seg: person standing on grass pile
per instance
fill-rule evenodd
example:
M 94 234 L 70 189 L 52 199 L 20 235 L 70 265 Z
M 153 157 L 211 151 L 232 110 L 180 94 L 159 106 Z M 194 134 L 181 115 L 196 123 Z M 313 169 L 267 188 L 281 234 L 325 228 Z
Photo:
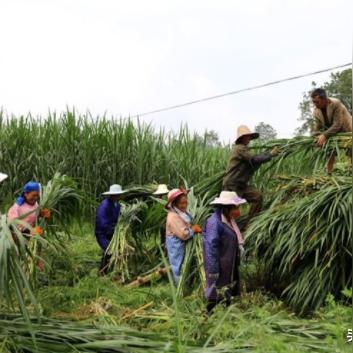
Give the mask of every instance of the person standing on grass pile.
M 168 195 L 169 191 L 167 185 L 165 184 L 159 184 L 157 190 L 152 194 L 156 197 L 162 200 L 163 200 L 166 195 Z M 165 222 L 163 222 L 163 223 L 160 227 L 160 242 L 162 250 L 165 252 L 165 256 L 166 254 L 166 229 Z
M 199 225 L 192 225 L 192 215 L 187 210 L 188 204 L 187 191 L 182 189 L 173 189 L 168 194 L 168 201 L 166 206 L 165 206 L 168 211 L 166 225 L 166 245 L 168 257 L 175 283 L 178 283 L 181 275 L 182 266 L 184 259 L 186 242 L 191 239 L 197 234 L 199 234 L 203 231 Z
M 241 197 L 247 200 L 251 205 L 249 213 L 249 219 L 251 218 L 261 211 L 263 199 L 262 194 L 253 186 L 249 185 L 249 181 L 258 168 L 264 163 L 268 162 L 275 156 L 279 154 L 279 150 L 276 146 L 270 153 L 265 153 L 254 155 L 250 152 L 249 147 L 250 141 L 259 138 L 259 133 L 251 132 L 247 126 L 243 125 L 238 127 L 237 138 L 233 147 L 226 174 L 223 180 L 223 191 L 234 191 Z
M 36 226 L 39 207 L 38 202 L 39 197 L 40 193 L 40 184 L 34 181 L 30 181 L 24 185 L 21 195 L 17 198 L 15 202 L 8 211 L 8 216 L 9 220 L 19 219 L 26 224 L 28 224 L 29 228 L 23 225 L 18 225 L 19 230 L 26 236 L 33 235 L 43 235 L 43 230 L 40 226 Z M 39 217 L 49 219 L 51 215 L 50 211 L 46 208 L 39 211 Z
M 126 192 L 122 190 L 121 185 L 115 184 L 111 185 L 109 191 L 103 193 L 102 195 L 106 196 L 99 206 L 96 212 L 95 231 L 96 239 L 100 247 L 103 251 L 99 272 L 101 275 L 105 275 L 108 273 L 109 265 L 109 261 L 111 257 L 106 251 L 113 236 L 120 214 L 121 206 L 119 202 L 121 196 Z
M 248 202 L 241 198 L 234 192 L 226 191 L 222 191 L 219 197 L 210 204 L 216 206 L 214 213 L 207 219 L 203 232 L 203 251 L 204 265 L 206 276 L 206 282 L 205 295 L 207 302 L 207 310 L 209 314 L 219 302 L 224 301 L 226 305 L 230 305 L 232 297 L 240 295 L 240 277 L 239 272 L 240 258 L 244 253 L 244 242 L 240 231 L 235 221 L 240 215 L 239 206 Z
M 311 134 L 316 137 L 317 145 L 323 147 L 329 137 L 341 132 L 352 132 L 352 117 L 347 109 L 338 98 L 329 98 L 325 90 L 321 88 L 316 88 L 311 94 L 312 101 L 315 107 L 314 112 L 314 126 Z M 332 151 L 329 158 L 327 166 L 327 172 L 331 175 L 337 155 L 335 151 Z

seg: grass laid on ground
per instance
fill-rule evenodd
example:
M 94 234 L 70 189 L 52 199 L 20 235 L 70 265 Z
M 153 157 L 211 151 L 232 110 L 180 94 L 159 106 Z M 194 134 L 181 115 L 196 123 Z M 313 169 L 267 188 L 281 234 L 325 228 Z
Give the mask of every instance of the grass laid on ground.
M 229 308 L 218 307 L 213 316 L 209 317 L 205 314 L 205 305 L 201 291 L 196 291 L 185 298 L 178 300 L 178 314 L 176 312 L 170 287 L 167 278 L 148 286 L 130 288 L 113 281 L 112 276 L 102 277 L 98 276 L 97 269 L 100 258 L 100 252 L 89 227 L 77 231 L 67 243 L 68 254 L 61 262 L 57 258 L 51 271 L 55 274 L 49 285 L 44 282 L 38 293 L 38 299 L 42 306 L 43 314 L 50 319 L 76 321 L 86 325 L 110 325 L 130 328 L 146 333 L 162 335 L 164 340 L 177 341 L 176 325 L 179 325 L 182 344 L 202 346 L 206 344 L 212 346 L 227 342 L 229 351 L 242 352 L 348 352 L 350 347 L 345 343 L 345 333 L 351 325 L 351 309 L 347 306 L 337 304 L 329 297 L 324 308 L 314 313 L 311 317 L 301 318 L 292 313 L 282 302 L 259 291 L 246 293 Z M 73 271 L 65 271 L 64 260 Z

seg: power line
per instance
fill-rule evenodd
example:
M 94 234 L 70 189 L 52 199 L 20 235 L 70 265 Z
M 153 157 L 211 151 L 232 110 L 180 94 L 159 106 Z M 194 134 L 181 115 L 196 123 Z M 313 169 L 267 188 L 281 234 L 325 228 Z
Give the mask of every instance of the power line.
M 287 78 L 274 81 L 267 83 L 249 87 L 216 95 L 198 99 L 179 104 L 168 106 L 145 112 L 131 116 L 126 119 L 136 118 L 152 114 L 158 113 L 183 107 L 203 102 L 217 99 L 247 91 L 255 90 L 257 89 L 274 85 L 288 81 L 294 80 L 314 75 L 346 67 L 352 65 L 352 63 L 348 63 L 346 64 L 340 65 L 333 67 L 328 68 L 321 70 L 308 73 Z

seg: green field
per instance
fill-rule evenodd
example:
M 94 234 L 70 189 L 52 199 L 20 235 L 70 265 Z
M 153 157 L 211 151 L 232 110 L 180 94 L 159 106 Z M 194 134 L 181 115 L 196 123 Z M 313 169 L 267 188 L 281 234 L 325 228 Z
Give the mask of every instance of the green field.
M 42 120 L 32 118 L 0 119 L 0 170 L 9 174 L 9 180 L 1 185 L 1 207 L 3 215 L 24 182 L 34 178 L 44 184 L 41 206 L 49 206 L 55 212 L 52 221 L 40 224 L 46 229 L 44 239 L 35 238 L 18 250 L 11 240 L 6 217 L 1 216 L 0 235 L 0 352 L 279 352 L 350 352 L 352 347 L 346 343 L 347 330 L 352 328 L 351 294 L 352 280 L 352 202 L 351 165 L 346 153 L 352 146 L 352 136 L 343 134 L 331 139 L 323 151 L 315 147 L 311 138 L 303 137 L 290 140 L 277 140 L 255 145 L 254 150 L 265 150 L 277 145 L 282 151 L 280 157 L 260 169 L 253 180 L 265 195 L 264 211 L 254 219 L 245 233 L 247 254 L 241 265 L 243 294 L 228 309 L 220 305 L 211 317 L 206 316 L 202 279 L 183 295 L 178 294 L 167 275 L 138 286 L 129 286 L 130 281 L 166 264 L 160 251 L 158 230 L 166 214 L 160 204 L 148 195 L 157 183 L 167 183 L 171 187 L 182 185 L 192 187 L 189 207 L 201 224 L 211 210 L 207 204 L 220 190 L 220 182 L 227 163 L 230 147 L 210 145 L 204 134 L 191 134 L 185 126 L 175 135 L 155 130 L 150 126 L 94 118 L 68 112 L 58 116 L 54 114 Z M 112 273 L 105 277 L 98 276 L 97 271 L 101 255 L 93 233 L 94 213 L 102 191 L 117 182 L 130 189 L 129 199 L 124 202 L 124 210 L 115 240 L 121 245 Z M 338 161 L 332 176 L 326 176 L 324 169 L 326 154 L 333 149 L 337 149 Z M 45 272 L 36 271 L 36 256 L 40 255 L 46 260 Z M 193 254 L 200 259 L 200 249 L 196 247 Z

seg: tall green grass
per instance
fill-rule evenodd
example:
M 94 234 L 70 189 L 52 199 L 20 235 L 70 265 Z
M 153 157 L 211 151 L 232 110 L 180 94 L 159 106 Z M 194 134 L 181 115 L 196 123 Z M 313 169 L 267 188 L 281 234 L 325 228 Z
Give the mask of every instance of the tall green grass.
M 178 133 L 167 133 L 163 130 L 156 130 L 150 125 L 128 120 L 116 120 L 105 117 L 93 117 L 88 114 L 81 115 L 74 110 L 59 114 L 51 113 L 44 119 L 30 116 L 8 117 L 0 112 L 0 168 L 10 176 L 7 182 L 2 184 L 2 197 L 10 199 L 28 179 L 36 179 L 45 184 L 56 172 L 68 175 L 76 180 L 80 188 L 84 190 L 86 195 L 95 197 L 108 188 L 111 183 L 119 183 L 124 186 L 149 184 L 153 182 L 166 183 L 173 187 L 181 185 L 184 176 L 191 185 L 226 168 L 228 158 L 229 147 L 212 148 L 202 136 L 190 132 L 187 127 L 181 126 Z

